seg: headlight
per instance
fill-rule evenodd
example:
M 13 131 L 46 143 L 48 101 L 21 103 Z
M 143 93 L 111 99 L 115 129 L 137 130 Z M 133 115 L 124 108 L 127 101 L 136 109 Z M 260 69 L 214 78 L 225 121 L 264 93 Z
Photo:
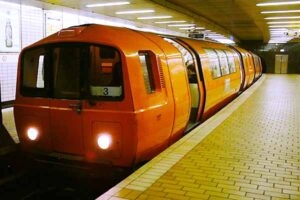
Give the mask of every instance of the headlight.
M 33 141 L 36 140 L 39 134 L 38 130 L 36 128 L 32 128 L 32 127 L 27 130 L 27 135 L 29 139 Z
M 112 140 L 110 135 L 106 133 L 104 134 L 100 134 L 98 137 L 97 142 L 99 147 L 104 150 L 108 149 L 111 145 L 112 144 Z

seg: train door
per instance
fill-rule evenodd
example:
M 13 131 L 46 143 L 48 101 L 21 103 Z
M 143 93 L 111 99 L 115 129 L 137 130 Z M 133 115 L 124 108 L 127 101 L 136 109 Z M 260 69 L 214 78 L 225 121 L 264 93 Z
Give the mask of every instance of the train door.
M 249 79 L 247 85 L 248 88 L 254 81 L 255 73 L 253 61 L 252 57 L 248 52 L 246 53 L 245 54 L 246 60 L 248 68 Z
M 80 74 L 81 76 L 81 53 L 82 49 L 78 46 L 68 45 L 59 46 L 52 49 L 52 83 L 53 84 L 52 93 L 53 97 L 50 101 L 50 129 L 52 140 L 53 151 L 72 154 L 82 155 L 84 152 L 82 130 L 81 95 L 81 87 L 82 89 Z
M 197 73 L 197 69 L 196 71 L 197 64 L 195 59 L 195 55 L 188 49 L 182 45 L 178 42 L 171 39 L 166 38 L 164 39 L 172 44 L 181 52 L 187 71 L 189 83 L 189 87 L 191 96 L 191 109 L 189 121 L 189 126 L 191 126 L 196 122 L 198 121 L 200 116 L 199 116 L 200 98 L 200 88 L 198 82 Z
M 275 73 L 278 74 L 287 74 L 288 64 L 288 55 L 277 54 L 276 56 L 275 54 Z
M 248 76 L 246 72 L 247 68 L 247 63 L 245 62 L 244 53 L 241 52 L 236 49 L 237 48 L 231 47 L 233 49 L 237 56 L 239 61 L 240 70 L 241 82 L 241 86 L 239 90 L 241 92 L 245 90 L 247 84 Z

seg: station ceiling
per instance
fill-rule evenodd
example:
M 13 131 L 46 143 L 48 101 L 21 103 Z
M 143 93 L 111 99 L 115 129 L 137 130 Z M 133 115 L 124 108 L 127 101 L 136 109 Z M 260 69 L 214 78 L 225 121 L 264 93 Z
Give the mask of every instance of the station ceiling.
M 255 4 L 263 2 L 270 2 L 263 0 L 128 0 L 129 4 L 120 6 L 104 7 L 86 7 L 86 5 L 92 4 L 112 2 L 116 2 L 118 0 L 103 1 L 105 0 L 40 0 L 40 1 L 82 10 L 91 11 L 96 13 L 124 19 L 136 22 L 143 23 L 158 27 L 170 29 L 174 31 L 185 32 L 188 30 L 179 29 L 183 27 L 168 26 L 171 24 L 165 24 L 155 23 L 155 22 L 171 20 L 180 21 L 186 21 L 187 24 L 197 24 L 195 25 L 224 35 L 228 37 L 232 36 L 238 40 L 258 40 L 268 42 L 270 38 L 269 26 L 265 18 L 270 17 L 279 16 L 283 14 L 263 14 L 260 12 L 269 10 L 300 9 L 300 4 L 296 5 L 280 6 L 282 7 L 274 6 L 259 7 Z M 147 9 L 151 9 L 156 11 L 154 13 L 132 14 L 116 14 L 116 12 L 134 10 L 144 10 Z M 172 18 L 166 19 L 146 19 L 148 20 L 137 19 L 142 16 L 172 16 Z M 295 15 L 294 13 L 285 14 L 285 16 Z

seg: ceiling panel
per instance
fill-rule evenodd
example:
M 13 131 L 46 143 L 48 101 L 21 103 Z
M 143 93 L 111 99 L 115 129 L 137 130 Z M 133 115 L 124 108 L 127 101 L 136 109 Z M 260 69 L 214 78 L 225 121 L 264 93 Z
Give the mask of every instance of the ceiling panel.
M 139 20 L 136 18 L 140 16 L 161 15 L 169 15 L 173 16 L 172 20 L 184 20 L 188 23 L 194 23 L 198 25 L 227 36 L 232 35 L 240 40 L 264 40 L 266 43 L 270 37 L 267 21 L 263 18 L 270 16 L 280 16 L 283 14 L 261 14 L 260 11 L 267 10 L 300 9 L 300 5 L 280 6 L 257 7 L 255 3 L 266 2 L 269 0 L 184 0 L 128 0 L 131 4 L 122 6 L 95 8 L 87 8 L 86 4 L 117 1 L 115 0 L 41 0 L 41 1 L 54 4 L 93 12 L 114 17 L 117 17 L 132 21 L 139 22 L 164 28 L 172 29 L 174 31 L 183 31 L 176 27 L 169 27 L 165 24 L 155 24 L 154 21 L 163 21 L 161 20 Z M 114 12 L 126 10 L 137 10 L 139 9 L 154 9 L 155 13 L 128 15 L 116 15 Z M 293 16 L 296 14 L 285 14 L 285 16 Z M 281 0 L 272 0 L 275 1 L 283 1 Z

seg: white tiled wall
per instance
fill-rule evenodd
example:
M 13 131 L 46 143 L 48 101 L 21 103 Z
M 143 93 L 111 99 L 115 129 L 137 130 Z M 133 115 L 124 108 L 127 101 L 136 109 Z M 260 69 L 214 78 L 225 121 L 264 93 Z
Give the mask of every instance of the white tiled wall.
M 8 54 L 0 54 L 0 71 L 1 89 L 2 102 L 13 100 L 15 99 L 15 93 L 16 77 L 17 71 L 18 53 L 10 53 Z
M 140 29 L 147 31 L 151 29 L 169 34 L 178 34 L 178 33 L 162 29 L 155 28 L 148 25 L 138 24 L 125 20 L 97 14 L 85 11 L 72 9 L 68 8 L 40 2 L 35 0 L 13 1 L 22 3 L 11 3 L 12 1 L 8 0 L 0 0 L 0 17 L 5 16 L 7 11 L 4 10 L 12 8 L 20 13 L 17 15 L 20 19 L 20 37 L 21 49 L 45 37 L 46 33 L 55 32 L 59 30 L 63 27 L 64 28 L 75 25 L 86 23 L 95 23 L 118 26 L 124 26 L 132 28 L 141 27 Z M 15 99 L 15 90 L 17 70 L 18 52 L 11 53 L 7 52 L 1 52 L 0 48 L 0 76 L 2 97 L 2 101 L 10 101 Z M 54 18 L 59 17 L 59 24 L 53 20 L 46 20 L 46 17 L 55 14 Z M 0 30 L 0 35 L 4 36 L 3 27 Z M 16 27 L 13 27 L 15 32 Z M 3 22 L 5 26 L 6 21 Z M 44 23 L 48 21 L 47 25 Z
M 43 14 L 43 10 L 35 7 L 22 5 L 21 8 L 22 17 L 21 18 L 22 29 L 21 34 L 22 40 L 22 47 L 25 47 L 43 38 L 44 33 L 43 29 L 44 19 Z

